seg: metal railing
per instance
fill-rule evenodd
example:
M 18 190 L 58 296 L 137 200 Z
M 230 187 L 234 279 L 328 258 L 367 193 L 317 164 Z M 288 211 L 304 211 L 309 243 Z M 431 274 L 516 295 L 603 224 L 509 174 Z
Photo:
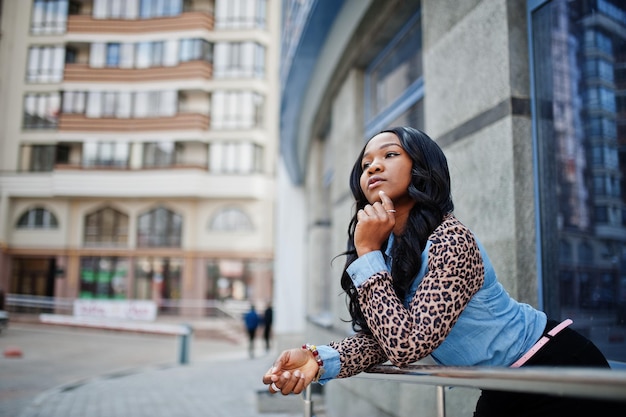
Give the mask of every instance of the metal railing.
M 249 303 L 246 301 L 224 300 L 226 301 L 216 300 L 164 299 L 159 302 L 159 307 L 167 311 L 179 311 L 184 310 L 195 313 L 199 310 L 202 313 L 198 316 L 219 316 L 239 320 L 242 314 L 249 309 Z M 21 312 L 38 314 L 43 313 L 72 314 L 75 298 L 52 297 L 18 294 L 11 293 L 6 295 L 5 300 L 5 309 L 10 312 Z
M 456 367 L 432 365 L 411 365 L 401 368 L 390 365 L 379 365 L 354 377 L 361 378 L 436 386 L 437 390 L 437 417 L 445 417 L 445 388 L 454 386 L 481 389 L 545 394 L 619 401 L 626 401 L 626 369 L 583 368 L 579 367 L 537 367 L 515 368 L 491 367 Z M 311 389 L 310 384 L 303 395 L 305 417 L 313 417 L 313 403 L 311 399 Z
M 72 311 L 74 299 L 72 298 L 51 297 L 19 294 L 7 294 L 5 300 L 5 310 L 13 312 L 51 312 L 55 311 L 60 312 L 70 312 Z
M 187 364 L 189 361 L 189 354 L 191 339 L 193 332 L 193 328 L 187 324 L 176 324 L 144 322 L 133 322 L 116 320 L 81 317 L 53 314 L 40 314 L 39 319 L 40 323 L 84 328 L 92 328 L 104 330 L 126 331 L 133 332 L 153 334 L 178 336 L 179 342 L 179 346 L 177 356 L 179 364 Z

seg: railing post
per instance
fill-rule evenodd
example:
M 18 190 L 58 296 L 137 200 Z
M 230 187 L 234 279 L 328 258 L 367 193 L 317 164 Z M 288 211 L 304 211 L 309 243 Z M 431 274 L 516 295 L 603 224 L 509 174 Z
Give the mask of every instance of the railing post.
M 441 385 L 437 385 L 436 388 L 436 393 L 437 413 L 437 417 L 445 417 L 446 413 L 445 408 L 445 387 Z
M 306 389 L 304 393 L 304 417 L 313 417 L 313 402 L 311 398 L 311 384 L 309 384 Z
M 190 338 L 193 331 L 191 326 L 187 324 L 180 325 L 185 328 L 184 332 L 180 334 L 179 339 L 179 364 L 187 364 L 189 361 L 189 354 Z

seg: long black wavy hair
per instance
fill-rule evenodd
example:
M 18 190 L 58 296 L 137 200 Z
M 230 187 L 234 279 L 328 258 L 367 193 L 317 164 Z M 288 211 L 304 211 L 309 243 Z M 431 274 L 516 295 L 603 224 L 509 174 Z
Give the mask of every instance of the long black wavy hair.
M 411 210 L 403 234 L 394 237 L 394 245 L 392 249 L 392 259 L 391 272 L 395 292 L 400 299 L 404 299 L 421 266 L 421 254 L 431 233 L 442 221 L 445 215 L 452 212 L 454 208 L 451 193 L 450 176 L 446 158 L 440 147 L 427 135 L 421 131 L 410 127 L 394 127 L 380 132 L 394 133 L 399 139 L 401 145 L 412 160 L 411 180 L 408 190 L 409 195 L 415 202 Z M 360 186 L 360 178 L 363 171 L 361 163 L 365 149 L 365 145 L 352 168 L 350 179 L 350 187 L 355 200 L 355 212 L 348 226 L 348 243 L 346 253 L 346 263 L 341 278 L 341 286 L 346 293 L 353 331 L 371 332 L 366 323 L 358 301 L 356 289 L 347 271 L 348 266 L 358 258 L 354 243 L 354 235 L 357 222 L 357 212 L 369 203 Z M 386 241 L 381 248 L 384 254 L 387 243 Z

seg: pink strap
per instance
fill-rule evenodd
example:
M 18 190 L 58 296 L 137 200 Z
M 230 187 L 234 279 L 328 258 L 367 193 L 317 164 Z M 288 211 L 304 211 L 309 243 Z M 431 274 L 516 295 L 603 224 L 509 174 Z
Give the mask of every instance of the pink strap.
M 556 335 L 561 331 L 573 323 L 572 319 L 567 319 L 562 322 L 549 331 L 546 335 L 541 337 L 524 355 L 511 365 L 512 368 L 517 368 L 521 366 L 525 363 L 534 355 L 538 352 L 540 348 L 550 341 L 550 339 Z

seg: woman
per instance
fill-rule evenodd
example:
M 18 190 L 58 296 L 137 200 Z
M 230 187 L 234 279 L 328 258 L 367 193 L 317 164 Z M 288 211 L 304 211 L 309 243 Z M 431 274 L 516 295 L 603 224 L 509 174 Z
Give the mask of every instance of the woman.
M 340 341 L 317 347 L 309 345 L 283 352 L 262 380 L 272 393 L 300 393 L 310 383 L 352 376 L 388 360 L 397 366 L 404 366 L 430 355 L 439 364 L 458 366 L 513 366 L 548 365 L 609 367 L 600 351 L 588 340 L 568 327 L 571 321 L 559 323 L 547 319 L 544 313 L 511 298 L 500 284 L 484 249 L 469 229 L 457 220 L 453 213 L 449 172 L 445 156 L 437 144 L 424 133 L 409 127 L 398 127 L 381 132 L 368 141 L 352 169 L 350 184 L 357 210 L 349 225 L 349 238 L 346 265 L 340 281 L 349 298 L 349 309 L 355 334 Z M 474 416 L 553 415 L 577 415 L 591 403 L 593 411 L 602 415 L 602 403 L 541 395 L 483 391 Z M 537 354 L 527 354 L 539 339 L 549 331 L 556 334 Z

